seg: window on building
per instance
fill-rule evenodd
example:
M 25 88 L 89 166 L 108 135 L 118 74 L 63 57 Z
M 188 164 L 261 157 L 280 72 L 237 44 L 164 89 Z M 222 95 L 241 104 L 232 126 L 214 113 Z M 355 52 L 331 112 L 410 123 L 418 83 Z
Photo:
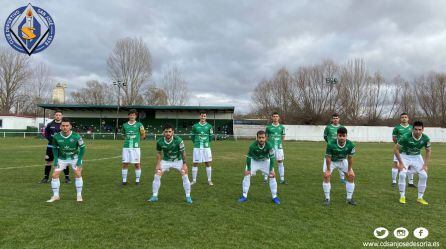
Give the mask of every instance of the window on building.
M 0 119 L 0 128 L 2 128 L 2 119 Z

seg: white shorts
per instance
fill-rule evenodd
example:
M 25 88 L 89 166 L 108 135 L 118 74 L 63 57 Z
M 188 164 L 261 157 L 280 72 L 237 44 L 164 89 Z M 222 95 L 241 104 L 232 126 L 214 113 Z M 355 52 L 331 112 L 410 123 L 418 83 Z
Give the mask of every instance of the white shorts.
M 122 153 L 122 162 L 125 163 L 140 163 L 140 154 L 141 156 L 140 148 L 123 148 Z
M 403 162 L 405 167 L 403 171 L 409 171 L 413 173 L 418 173 L 423 170 L 424 161 L 421 155 L 411 155 L 401 154 L 401 158 Z
M 264 175 L 269 175 L 270 173 L 269 166 L 270 168 L 270 159 L 266 159 L 268 160 L 259 161 L 255 160 L 251 160 L 251 171 L 250 171 L 252 176 L 256 175 L 256 172 L 260 170 Z M 246 170 L 248 170 L 248 168 L 246 165 Z M 274 171 L 274 169 L 271 170 Z
M 280 160 L 280 161 L 284 160 L 284 153 L 283 149 L 274 149 L 274 152 L 276 160 Z
M 211 149 L 209 148 L 194 148 L 193 151 L 193 163 L 197 163 L 210 162 L 212 161 L 212 156 Z
M 70 159 L 66 160 L 58 159 L 58 162 L 54 169 L 56 171 L 60 171 L 64 170 L 68 167 L 71 166 L 73 170 L 76 170 L 77 166 L 76 165 L 78 159 L 76 158 L 74 159 Z
M 398 162 L 398 160 L 395 154 L 394 154 L 393 158 L 393 162 Z
M 162 172 L 164 172 L 168 171 L 172 168 L 177 170 L 180 171 L 181 171 L 183 165 L 183 161 L 182 160 L 172 161 L 167 161 L 163 160 L 159 163 L 161 164 L 161 168 Z
M 340 161 L 332 161 L 331 164 L 330 170 L 332 173 L 335 168 L 342 172 L 347 173 L 348 173 L 348 160 L 346 159 L 344 159 Z M 323 171 L 324 172 L 325 172 L 327 168 L 326 161 L 324 158 Z

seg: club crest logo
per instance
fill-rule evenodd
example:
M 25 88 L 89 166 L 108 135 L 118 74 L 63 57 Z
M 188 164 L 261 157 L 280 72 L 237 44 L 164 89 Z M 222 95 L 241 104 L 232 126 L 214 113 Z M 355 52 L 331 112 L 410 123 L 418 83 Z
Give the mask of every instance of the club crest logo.
M 29 4 L 13 11 L 8 17 L 5 23 L 4 30 L 6 39 L 9 45 L 17 51 L 23 53 L 30 55 L 35 53 L 39 53 L 48 47 L 54 39 L 55 35 L 55 26 L 52 17 L 44 10 L 36 6 Z

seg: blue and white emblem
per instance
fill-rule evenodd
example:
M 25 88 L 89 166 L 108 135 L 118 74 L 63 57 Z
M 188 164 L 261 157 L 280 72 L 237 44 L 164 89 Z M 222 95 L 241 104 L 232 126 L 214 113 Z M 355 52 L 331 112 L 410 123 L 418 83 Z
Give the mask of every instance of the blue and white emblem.
M 4 31 L 6 39 L 9 45 L 17 51 L 23 53 L 30 55 L 35 53 L 39 53 L 48 47 L 54 39 L 55 33 L 55 26 L 52 18 L 46 11 L 36 6 L 28 5 L 17 9 L 10 14 L 5 22 Z

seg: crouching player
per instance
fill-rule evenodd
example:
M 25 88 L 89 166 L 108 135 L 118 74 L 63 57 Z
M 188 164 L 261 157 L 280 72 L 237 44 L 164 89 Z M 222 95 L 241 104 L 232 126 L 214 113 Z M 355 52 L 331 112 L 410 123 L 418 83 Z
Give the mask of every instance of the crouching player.
M 54 169 L 52 176 L 51 186 L 53 191 L 53 196 L 46 202 L 54 202 L 60 200 L 59 191 L 60 186 L 59 175 L 65 168 L 70 167 L 74 170 L 75 176 L 75 184 L 77 195 L 77 202 L 83 202 L 82 193 L 83 182 L 82 177 L 82 161 L 85 151 L 85 145 L 81 136 L 71 130 L 72 127 L 70 121 L 66 118 L 62 118 L 60 127 L 62 131 L 53 136 L 53 141 Z
M 344 173 L 347 178 L 346 186 L 347 198 L 347 203 L 352 205 L 356 205 L 356 203 L 352 198 L 355 186 L 354 180 L 355 176 L 354 172 L 352 168 L 353 162 L 353 156 L 355 153 L 355 144 L 347 139 L 347 129 L 344 127 L 340 127 L 337 131 L 337 139 L 328 141 L 326 151 L 326 158 L 325 162 L 323 166 L 323 189 L 325 196 L 324 205 L 329 206 L 330 204 L 330 193 L 331 187 L 330 178 L 332 171 L 336 168 Z
M 192 204 L 192 199 L 190 195 L 191 185 L 188 176 L 188 169 L 186 163 L 186 158 L 185 147 L 182 139 L 174 134 L 174 129 L 172 125 L 166 124 L 163 128 L 163 132 L 164 136 L 158 140 L 156 144 L 157 154 L 157 160 L 156 169 L 153 182 L 153 192 L 152 196 L 147 200 L 150 202 L 158 202 L 158 193 L 161 183 L 161 178 L 164 172 L 168 171 L 172 168 L 178 170 L 182 176 L 183 184 L 186 196 L 186 201 L 188 204 Z
M 424 126 L 420 120 L 413 123 L 413 129 L 411 133 L 406 134 L 399 139 L 397 144 L 394 147 L 394 151 L 399 163 L 399 179 L 398 183 L 400 194 L 399 202 L 405 205 L 406 174 L 410 171 L 419 175 L 418 188 L 418 195 L 417 202 L 423 205 L 428 205 L 428 202 L 423 199 L 423 197 L 426 187 L 427 180 L 428 164 L 431 154 L 431 146 L 430 139 L 427 135 L 423 134 Z M 421 149 L 424 147 L 426 151 L 425 161 L 421 155 Z
M 250 185 L 251 175 L 255 175 L 257 171 L 261 171 L 263 174 L 267 174 L 269 177 L 269 183 L 272 196 L 272 200 L 276 205 L 280 204 L 280 200 L 277 196 L 277 182 L 275 177 L 274 166 L 275 159 L 273 146 L 268 142 L 266 142 L 266 133 L 262 130 L 257 132 L 257 137 L 256 141 L 251 144 L 247 155 L 245 172 L 244 173 L 245 175 L 243 180 L 242 187 L 243 192 L 241 196 L 238 201 L 241 202 L 246 202 Z

